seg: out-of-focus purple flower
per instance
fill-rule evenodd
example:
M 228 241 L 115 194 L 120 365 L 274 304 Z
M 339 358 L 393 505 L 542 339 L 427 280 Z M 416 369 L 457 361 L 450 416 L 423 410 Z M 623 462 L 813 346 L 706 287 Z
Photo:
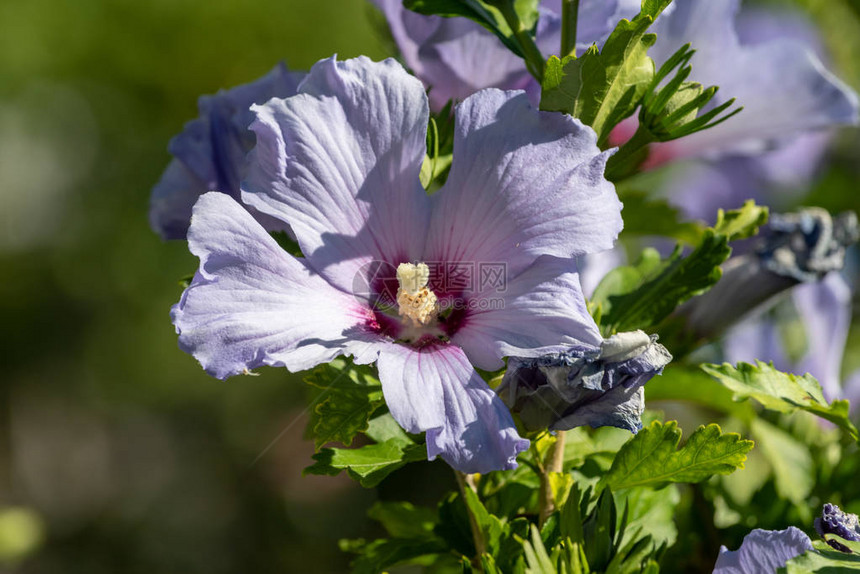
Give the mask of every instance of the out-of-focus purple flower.
M 662 193 L 683 210 L 687 217 L 710 222 L 714 220 L 718 209 L 736 209 L 749 199 L 778 208 L 789 205 L 802 194 L 807 192 L 809 184 L 819 171 L 832 135 L 828 130 L 800 135 L 758 155 L 733 155 L 712 161 L 690 161 L 678 166 L 663 185 Z
M 540 87 L 528 72 L 522 59 L 514 54 L 494 35 L 478 24 L 464 18 L 448 18 L 421 15 L 403 8 L 403 0 L 373 0 L 385 16 L 405 63 L 428 86 L 431 108 L 438 111 L 450 100 L 461 101 L 480 89 L 492 87 L 508 90 L 521 88 L 527 92 L 534 103 L 539 100 Z M 638 3 L 627 0 L 581 0 L 577 24 L 577 48 L 583 50 L 595 42 L 601 44 L 622 18 L 635 16 L 639 10 Z M 560 0 L 545 0 L 542 4 L 536 31 L 536 42 L 543 55 L 553 54 L 559 52 L 561 35 Z
M 722 265 L 722 278 L 713 288 L 703 295 L 687 302 L 678 309 L 676 316 L 684 318 L 686 331 L 695 339 L 712 339 L 719 336 L 749 313 L 762 310 L 763 305 L 776 303 L 777 296 L 802 283 L 812 284 L 822 280 L 831 272 L 842 270 L 847 247 L 857 241 L 858 227 L 857 217 L 850 211 L 835 218 L 821 208 L 808 208 L 796 213 L 775 214 L 753 242 L 750 251 L 731 258 Z M 742 346 L 741 351 L 746 355 L 753 351 Z M 730 338 L 727 344 L 731 347 L 733 343 Z
M 858 542 L 860 539 L 860 525 L 857 515 L 843 512 L 838 506 L 829 503 L 825 503 L 822 510 L 822 516 L 815 519 L 814 524 L 816 530 L 820 536 L 825 537 L 826 533 L 838 536 L 845 540 Z M 837 541 L 829 539 L 825 541 L 833 548 L 842 552 L 851 553 L 851 549 Z
M 153 190 L 150 207 L 150 226 L 165 239 L 185 239 L 193 207 L 199 197 L 208 191 L 221 191 L 238 200 L 242 165 L 246 155 L 254 145 L 254 135 L 247 129 L 254 118 L 250 105 L 263 103 L 274 97 L 287 97 L 295 94 L 303 73 L 289 72 L 283 64 L 279 64 L 265 76 L 251 83 L 220 91 L 214 95 L 201 97 L 198 104 L 200 116 L 186 124 L 182 132 L 171 140 L 168 149 L 174 157 Z M 270 230 L 283 230 L 288 228 L 281 222 L 256 213 L 259 220 Z
M 760 360 L 774 363 L 776 368 L 801 374 L 809 372 L 818 379 L 828 400 L 842 398 L 841 372 L 842 356 L 850 322 L 850 290 L 839 273 L 844 264 L 846 248 L 857 240 L 858 226 L 856 217 L 851 211 L 835 219 L 819 208 L 810 208 L 795 214 L 774 215 L 748 252 L 730 258 L 723 266 L 723 277 L 710 291 L 683 304 L 674 315 L 684 332 L 684 341 L 711 341 L 725 334 L 722 345 L 725 360 L 734 363 Z M 806 349 L 801 357 L 791 357 L 784 344 L 778 321 L 765 313 L 781 300 L 779 296 L 790 292 L 805 331 Z
M 497 392 L 511 409 L 518 413 L 527 430 L 565 430 L 584 425 L 593 427 L 614 426 L 634 433 L 642 428 L 641 415 L 644 410 L 644 384 L 655 375 L 659 374 L 672 358 L 666 348 L 656 342 L 657 337 L 648 335 L 641 331 L 615 334 L 598 345 L 577 345 L 558 349 L 543 355 L 529 358 L 513 357 L 509 358 L 507 371 Z
M 745 538 L 740 548 L 735 551 L 729 551 L 726 547 L 722 546 L 712 574 L 769 574 L 775 572 L 793 558 L 813 549 L 811 541 L 805 533 L 796 527 L 790 527 L 781 531 L 772 531 L 756 529 L 750 532 Z
M 201 259 L 200 269 L 172 313 L 181 348 L 196 357 L 208 373 L 222 379 L 266 364 L 301 371 L 343 355 L 351 355 L 357 364 L 377 362 L 385 399 L 394 418 L 407 432 L 425 432 L 429 459 L 438 455 L 464 473 L 514 468 L 516 456 L 529 444 L 518 436 L 509 411 L 473 368 L 501 369 L 504 355 L 528 356 L 551 344 L 599 344 L 601 339 L 580 292 L 573 257 L 610 247 L 622 226 L 619 200 L 602 173 L 610 153 L 598 150 L 595 132 L 571 117 L 534 110 L 524 93 L 484 90 L 457 106 L 453 164 L 444 187 L 429 197 L 420 185 L 419 174 L 424 155 L 429 109 L 423 86 L 392 59 L 379 63 L 359 58 L 342 62 L 330 59 L 317 62 L 294 96 L 254 107 L 257 144 L 249 157 L 249 173 L 242 185 L 243 202 L 291 225 L 305 258 L 288 255 L 240 205 L 224 194 L 205 194 L 196 204 L 188 238 L 191 251 Z
M 721 87 L 711 106 L 715 106 L 733 97 L 745 108 L 740 114 L 717 126 L 659 146 L 655 154 L 674 158 L 687 157 L 717 157 L 729 154 L 754 155 L 770 149 L 774 144 L 808 131 L 858 122 L 858 103 L 856 94 L 827 70 L 816 55 L 801 39 L 790 37 L 794 30 L 786 28 L 786 35 L 768 41 L 743 43 L 738 34 L 735 22 L 741 0 L 717 0 L 706 2 L 695 0 L 676 0 L 674 11 L 661 17 L 652 29 L 657 35 L 657 42 L 649 53 L 660 66 L 683 44 L 690 42 L 696 51 L 691 62 L 693 70 L 690 80 Z

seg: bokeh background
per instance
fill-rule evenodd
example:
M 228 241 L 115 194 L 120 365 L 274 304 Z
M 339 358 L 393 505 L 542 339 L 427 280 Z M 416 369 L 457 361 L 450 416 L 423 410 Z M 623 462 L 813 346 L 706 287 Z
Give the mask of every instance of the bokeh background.
M 147 227 L 148 194 L 168 162 L 167 141 L 196 115 L 197 96 L 258 78 L 280 60 L 299 70 L 335 52 L 342 58 L 365 54 L 377 59 L 394 53 L 379 19 L 365 0 L 8 0 L 0 2 L 0 571 L 43 573 L 115 573 L 342 572 L 350 559 L 337 549 L 337 539 L 379 535 L 364 513 L 376 498 L 404 498 L 432 504 L 452 483 L 444 464 L 422 463 L 394 474 L 378 490 L 364 490 L 344 477 L 301 477 L 314 449 L 303 437 L 308 393 L 300 379 L 280 370 L 262 370 L 262 375 L 220 382 L 206 376 L 191 358 L 179 351 L 167 311 L 180 295 L 179 280 L 197 265 L 182 242 L 164 243 Z M 840 75 L 856 88 L 860 86 L 860 3 L 846 0 L 807 0 L 800 3 L 822 25 Z M 835 211 L 859 207 L 857 134 L 843 137 L 809 200 Z M 846 369 L 859 367 L 857 354 L 848 354 Z

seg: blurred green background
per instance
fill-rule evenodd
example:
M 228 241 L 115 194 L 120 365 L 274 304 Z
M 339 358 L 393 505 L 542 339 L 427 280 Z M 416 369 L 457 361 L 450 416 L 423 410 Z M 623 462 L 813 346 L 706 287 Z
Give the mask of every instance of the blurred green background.
M 177 281 L 197 265 L 183 242 L 163 243 L 147 226 L 149 192 L 168 162 L 167 143 L 196 114 L 197 96 L 258 78 L 281 59 L 294 69 L 306 69 L 317 60 L 337 52 L 342 59 L 362 54 L 378 59 L 391 53 L 377 18 L 364 0 L 3 0 L 0 9 L 0 429 L 0 570 L 38 573 L 171 572 L 215 574 L 233 572 L 341 572 L 349 559 L 336 548 L 338 538 L 379 535 L 364 514 L 376 497 L 403 497 L 432 504 L 451 482 L 445 465 L 424 463 L 395 474 L 377 491 L 365 491 L 344 477 L 301 477 L 314 446 L 303 438 L 306 390 L 300 380 L 278 369 L 221 383 L 204 375 L 194 360 L 180 351 L 167 313 L 182 291 Z M 836 60 L 846 78 L 857 87 L 858 17 L 851 2 L 809 0 L 803 3 L 831 26 L 839 26 Z M 856 160 L 847 155 L 818 196 L 831 209 L 857 208 Z
M 335 52 L 344 58 L 365 54 L 378 59 L 386 55 L 386 41 L 364 0 L 74 0 L 0 1 L 0 326 L 0 509 L 22 507 L 31 513 L 0 511 L 0 558 L 39 542 L 35 554 L 0 567 L 21 572 L 172 572 L 343 572 L 349 557 L 337 549 L 338 538 L 376 535 L 364 514 L 378 493 L 361 489 L 346 478 L 301 477 L 313 451 L 313 442 L 303 441 L 305 385 L 282 370 L 221 382 L 206 376 L 192 358 L 179 351 L 168 313 L 182 291 L 176 280 L 197 266 L 183 242 L 164 243 L 147 227 L 148 194 L 169 160 L 166 142 L 197 114 L 197 96 L 258 78 L 282 59 L 292 69 L 304 69 Z

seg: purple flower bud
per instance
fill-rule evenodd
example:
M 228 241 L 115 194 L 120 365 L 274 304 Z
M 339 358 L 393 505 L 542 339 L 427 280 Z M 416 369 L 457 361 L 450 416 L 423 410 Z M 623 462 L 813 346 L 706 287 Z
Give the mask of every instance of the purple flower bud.
M 665 347 L 657 343 L 656 335 L 650 336 L 641 331 L 616 334 L 603 341 L 599 347 L 575 346 L 533 358 L 510 357 L 508 368 L 498 392 L 504 402 L 519 415 L 527 429 L 567 430 L 579 426 L 612 426 L 636 432 L 641 428 L 641 415 L 644 409 L 643 385 L 673 359 Z
M 828 272 L 840 270 L 844 266 L 846 248 L 858 240 L 858 224 L 856 215 L 849 211 L 834 218 L 821 208 L 808 208 L 796 213 L 772 215 L 767 228 L 763 230 L 757 244 L 750 252 L 729 259 L 723 266 L 723 276 L 717 285 L 704 295 L 690 300 L 677 311 L 676 316 L 684 318 L 686 332 L 692 333 L 694 339 L 711 338 L 722 333 L 752 311 L 781 293 L 801 283 L 812 283 L 822 280 Z
M 823 505 L 822 516 L 815 519 L 814 524 L 816 530 L 822 538 L 827 534 L 833 534 L 850 541 L 860 541 L 860 526 L 857 515 L 843 512 L 839 507 L 833 504 L 827 503 Z M 848 547 L 834 540 L 826 540 L 827 544 L 833 548 L 842 552 L 849 553 L 853 552 Z

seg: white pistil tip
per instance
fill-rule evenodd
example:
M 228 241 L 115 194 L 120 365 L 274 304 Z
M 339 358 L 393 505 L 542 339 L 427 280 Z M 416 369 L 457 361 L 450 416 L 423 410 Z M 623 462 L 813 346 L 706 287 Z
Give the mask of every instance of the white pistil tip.
M 430 323 L 436 318 L 438 311 L 438 305 L 437 296 L 427 287 L 429 280 L 429 267 L 423 263 L 414 264 L 408 263 L 401 263 L 397 269 L 397 276 L 399 287 L 397 294 L 397 299 L 400 315 L 409 320 L 415 325 L 426 325 Z

